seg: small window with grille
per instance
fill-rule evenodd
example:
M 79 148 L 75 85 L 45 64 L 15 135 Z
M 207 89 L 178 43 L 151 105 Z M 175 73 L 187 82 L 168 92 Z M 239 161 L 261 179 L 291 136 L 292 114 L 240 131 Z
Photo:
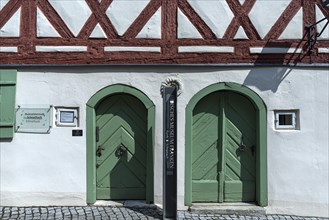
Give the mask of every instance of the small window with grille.
M 295 130 L 299 129 L 299 117 L 298 119 L 299 114 L 298 110 L 276 110 L 275 112 L 274 110 L 275 116 L 275 129 L 280 130 Z

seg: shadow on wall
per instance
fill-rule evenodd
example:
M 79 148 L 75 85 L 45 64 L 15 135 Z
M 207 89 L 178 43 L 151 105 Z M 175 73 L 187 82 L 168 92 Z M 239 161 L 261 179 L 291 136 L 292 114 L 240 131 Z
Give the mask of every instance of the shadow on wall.
M 247 86 L 254 86 L 258 88 L 258 89 L 262 91 L 266 91 L 271 90 L 274 94 L 278 89 L 280 85 L 289 74 L 292 70 L 291 68 L 285 67 L 269 68 L 271 67 L 265 67 L 263 68 L 256 68 L 251 70 L 248 74 L 243 84 Z
M 305 41 L 307 33 L 305 32 L 301 40 L 296 44 L 286 42 L 283 44 L 279 42 L 267 42 L 264 46 L 261 51 L 254 52 L 257 57 L 255 64 L 256 68 L 252 69 L 248 74 L 244 82 L 244 85 L 254 86 L 262 91 L 266 91 L 271 90 L 272 92 L 276 92 L 281 84 L 290 73 L 295 66 L 300 62 L 308 58 L 311 63 L 312 56 L 308 56 L 308 49 L 307 41 Z M 292 51 L 290 50 L 296 48 Z M 264 64 L 266 64 L 266 68 Z
M 288 55 L 288 51 L 292 44 L 287 44 L 282 48 L 278 48 L 276 44 L 272 43 L 267 43 L 259 53 L 255 62 L 256 68 L 253 68 L 248 74 L 244 82 L 244 85 L 257 87 L 260 91 L 267 91 L 271 90 L 274 94 L 278 89 L 278 88 L 283 81 L 289 74 L 293 69 L 284 65 L 292 63 L 296 64 L 301 58 L 301 54 L 297 53 L 297 49 L 292 53 Z M 265 62 L 268 67 L 262 66 Z M 273 64 L 273 67 L 269 67 L 268 64 Z M 301 43 L 296 47 L 298 48 Z

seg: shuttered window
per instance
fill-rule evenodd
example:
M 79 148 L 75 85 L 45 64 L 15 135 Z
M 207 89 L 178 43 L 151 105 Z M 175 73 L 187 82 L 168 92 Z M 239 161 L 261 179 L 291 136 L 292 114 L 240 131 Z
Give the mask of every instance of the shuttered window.
M 9 139 L 13 138 L 14 132 L 14 127 L 15 107 L 16 85 L 16 77 L 17 73 L 16 70 L 6 70 L 0 69 L 0 140 L 3 139 Z

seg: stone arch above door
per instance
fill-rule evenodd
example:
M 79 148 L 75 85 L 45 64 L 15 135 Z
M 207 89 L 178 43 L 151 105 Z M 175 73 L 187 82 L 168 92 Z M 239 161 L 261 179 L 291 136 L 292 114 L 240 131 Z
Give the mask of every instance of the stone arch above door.
M 192 142 L 192 116 L 194 108 L 201 99 L 212 93 L 222 91 L 229 91 L 240 94 L 249 99 L 256 109 L 256 201 L 259 206 L 267 206 L 268 201 L 267 196 L 267 126 L 267 115 L 265 103 L 263 101 L 254 91 L 242 85 L 235 83 L 218 83 L 208 86 L 200 91 L 191 99 L 186 108 L 186 125 L 185 132 L 186 130 L 185 149 L 185 205 L 191 205 L 192 201 Z
M 146 182 L 146 202 L 153 202 L 154 193 L 153 190 L 153 158 L 154 136 L 155 112 L 155 107 L 153 103 L 144 93 L 137 89 L 127 85 L 119 84 L 115 85 L 111 85 L 100 90 L 91 97 L 87 103 L 86 110 L 86 131 L 87 153 L 87 203 L 91 204 L 96 202 L 96 158 L 96 136 L 95 109 L 99 103 L 107 97 L 112 95 L 123 94 L 130 95 L 138 99 L 144 105 L 147 110 L 147 166 L 146 171 L 147 175 Z

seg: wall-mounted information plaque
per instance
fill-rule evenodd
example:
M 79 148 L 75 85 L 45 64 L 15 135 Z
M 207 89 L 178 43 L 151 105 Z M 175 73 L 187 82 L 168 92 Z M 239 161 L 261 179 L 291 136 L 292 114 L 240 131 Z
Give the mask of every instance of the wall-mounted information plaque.
M 50 133 L 50 129 L 52 124 L 52 108 L 51 106 L 47 108 L 22 108 L 20 107 L 16 109 L 16 115 L 15 132 L 28 133 Z

